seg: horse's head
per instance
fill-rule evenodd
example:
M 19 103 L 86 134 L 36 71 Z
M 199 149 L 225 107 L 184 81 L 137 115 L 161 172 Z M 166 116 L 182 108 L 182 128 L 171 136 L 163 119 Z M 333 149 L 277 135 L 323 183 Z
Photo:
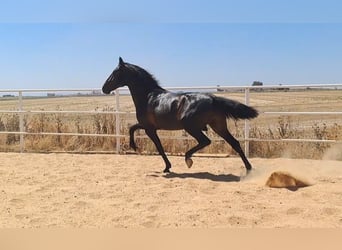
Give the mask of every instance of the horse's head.
M 152 90 L 157 88 L 161 88 L 158 83 L 152 75 L 142 68 L 136 65 L 131 64 L 123 61 L 120 56 L 118 66 L 114 70 L 108 78 L 104 84 L 102 88 L 103 93 L 108 94 L 112 91 L 120 87 L 124 86 L 128 86 L 130 89 L 139 86 L 140 90 L 142 86 L 146 90 Z
M 112 91 L 127 84 L 127 80 L 124 73 L 125 73 L 125 63 L 121 57 L 120 56 L 118 66 L 116 67 L 112 73 L 108 78 L 104 84 L 102 88 L 103 93 L 108 94 Z

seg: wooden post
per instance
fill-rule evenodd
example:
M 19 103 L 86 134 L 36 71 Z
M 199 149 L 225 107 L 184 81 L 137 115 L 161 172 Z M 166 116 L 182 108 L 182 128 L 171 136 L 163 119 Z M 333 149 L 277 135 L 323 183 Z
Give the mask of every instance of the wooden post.
M 246 157 L 249 157 L 249 121 L 247 118 L 245 121 L 244 135 L 245 147 L 245 153 Z M 250 100 L 249 93 L 249 88 L 245 88 L 245 104 L 248 105 L 249 105 Z
M 115 116 L 116 124 L 116 153 L 119 154 L 120 152 L 120 117 L 118 111 L 119 113 L 120 107 L 120 102 L 119 104 L 120 94 L 119 89 L 116 89 L 115 92 L 116 108 L 115 107 L 116 112 Z
M 18 115 L 19 115 L 19 120 L 20 144 L 20 152 L 23 153 L 24 151 L 24 146 L 25 148 L 24 141 L 24 114 L 22 113 L 23 109 L 22 96 L 22 91 L 19 91 L 19 99 L 18 111 L 20 111 Z

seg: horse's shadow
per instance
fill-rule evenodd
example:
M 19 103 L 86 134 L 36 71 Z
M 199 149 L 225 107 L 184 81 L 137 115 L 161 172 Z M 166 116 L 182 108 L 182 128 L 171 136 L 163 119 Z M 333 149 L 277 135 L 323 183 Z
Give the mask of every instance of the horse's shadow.
M 172 172 L 162 176 L 165 178 L 170 179 L 177 178 L 186 179 L 190 178 L 199 179 L 203 179 L 210 180 L 216 182 L 239 182 L 240 180 L 240 176 L 238 176 L 230 174 L 218 174 L 218 175 L 207 172 L 187 173 L 176 173 Z

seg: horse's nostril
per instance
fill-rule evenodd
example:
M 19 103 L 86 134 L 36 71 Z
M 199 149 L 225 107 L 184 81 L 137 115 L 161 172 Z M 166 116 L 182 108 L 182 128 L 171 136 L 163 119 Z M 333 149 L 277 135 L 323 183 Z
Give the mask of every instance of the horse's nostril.
M 109 88 L 105 85 L 107 84 L 105 83 L 102 88 L 102 92 L 105 94 L 109 94 L 110 92 Z

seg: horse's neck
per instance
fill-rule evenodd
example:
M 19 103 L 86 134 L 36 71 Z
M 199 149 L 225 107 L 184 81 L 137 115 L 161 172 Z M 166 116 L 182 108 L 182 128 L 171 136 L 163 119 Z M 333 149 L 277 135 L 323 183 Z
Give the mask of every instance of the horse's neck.
M 151 88 L 144 88 L 137 86 L 132 87 L 128 86 L 133 100 L 134 104 L 136 108 L 137 113 L 146 111 L 148 101 L 148 97 L 150 93 L 157 91 L 167 91 L 158 86 Z

